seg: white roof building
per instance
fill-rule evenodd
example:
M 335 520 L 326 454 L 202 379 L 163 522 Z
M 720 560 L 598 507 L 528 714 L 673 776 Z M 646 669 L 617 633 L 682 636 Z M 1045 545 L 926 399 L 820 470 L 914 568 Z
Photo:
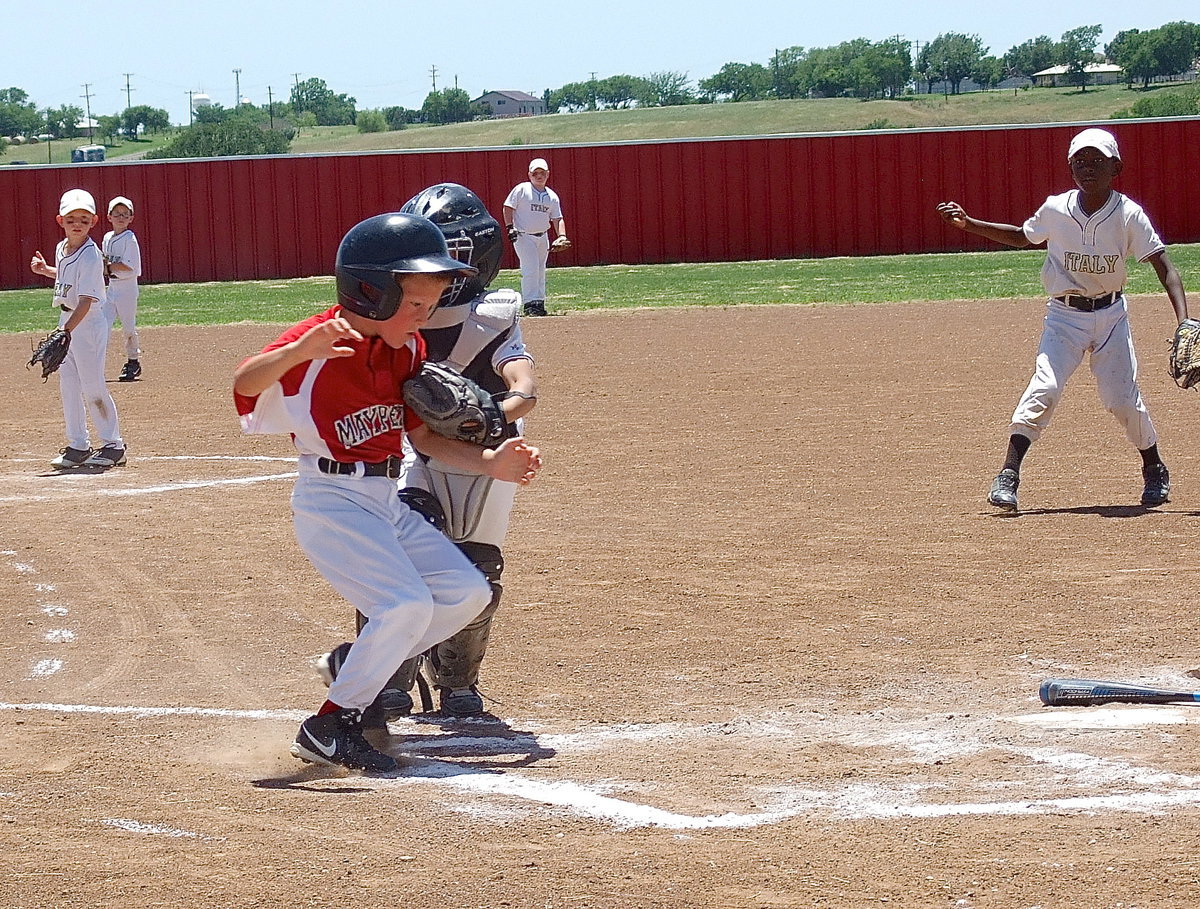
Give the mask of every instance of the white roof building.
M 1106 63 L 1093 63 L 1085 65 L 1084 71 L 1089 77 L 1088 84 L 1114 84 L 1125 80 L 1125 71 L 1118 65 Z M 1052 87 L 1058 85 L 1068 71 L 1068 67 L 1064 65 L 1057 65 L 1033 74 L 1032 78 L 1034 85 Z

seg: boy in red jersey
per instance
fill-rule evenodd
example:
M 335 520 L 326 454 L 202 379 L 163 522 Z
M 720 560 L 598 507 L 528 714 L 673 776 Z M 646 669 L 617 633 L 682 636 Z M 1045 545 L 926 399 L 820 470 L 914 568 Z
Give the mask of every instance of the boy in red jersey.
M 341 240 L 336 265 L 338 305 L 291 328 L 235 370 L 234 393 L 244 432 L 290 433 L 301 457 L 292 505 L 297 541 L 315 567 L 368 620 L 318 712 L 303 723 L 291 750 L 301 760 L 379 773 L 395 771 L 395 759 L 371 746 L 362 735 L 362 715 L 403 659 L 419 654 L 461 629 L 487 606 L 492 592 L 485 578 L 452 543 L 395 494 L 405 434 L 418 450 L 504 481 L 528 484 L 542 464 L 538 450 L 517 437 L 492 450 L 436 436 L 404 405 L 401 388 L 426 357 L 420 333 L 453 278 L 471 276 L 476 270 L 449 257 L 444 236 L 434 223 L 415 215 L 392 213 L 361 221 Z

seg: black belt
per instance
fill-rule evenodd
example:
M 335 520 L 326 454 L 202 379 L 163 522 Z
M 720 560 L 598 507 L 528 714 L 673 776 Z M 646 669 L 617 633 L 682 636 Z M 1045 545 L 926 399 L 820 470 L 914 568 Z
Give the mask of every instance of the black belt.
M 1117 291 L 1097 297 L 1091 297 L 1069 294 L 1053 298 L 1062 303 L 1078 310 L 1089 312 L 1101 310 L 1113 304 L 1121 297 L 1123 291 Z
M 336 475 L 377 477 L 384 476 L 395 479 L 400 476 L 403 460 L 397 457 L 390 457 L 384 461 L 376 463 L 356 462 L 340 462 L 322 457 L 317 460 L 317 465 L 320 471 L 326 474 Z

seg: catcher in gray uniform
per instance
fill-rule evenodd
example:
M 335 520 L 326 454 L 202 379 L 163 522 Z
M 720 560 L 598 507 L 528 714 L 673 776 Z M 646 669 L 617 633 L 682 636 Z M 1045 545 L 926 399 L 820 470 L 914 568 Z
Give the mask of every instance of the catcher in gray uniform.
M 478 276 L 453 283 L 421 333 L 427 345 L 429 363 L 446 366 L 470 380 L 496 403 L 503 437 L 493 442 L 494 430 L 479 437 L 486 448 L 522 433 L 522 418 L 535 407 L 537 390 L 532 357 L 524 345 L 519 319 L 522 303 L 519 293 L 505 289 L 489 291 L 485 288 L 498 272 L 503 251 L 501 227 L 474 192 L 458 184 L 444 183 L 429 187 L 405 203 L 401 210 L 431 219 L 443 231 L 452 256 L 479 269 Z M 401 666 L 383 690 L 364 722 L 375 726 L 410 713 L 414 705 L 411 691 L 420 676 L 423 694 L 431 687 L 438 693 L 440 713 L 453 717 L 478 717 L 486 712 L 478 688 L 480 669 L 487 647 L 492 621 L 502 597 L 503 545 L 518 485 L 463 471 L 409 451 L 399 483 L 401 498 L 446 533 L 483 573 L 492 586 L 493 596 L 481 614 L 457 634 Z M 318 659 L 317 668 L 327 682 L 334 677 L 352 645 L 346 643 Z M 418 406 L 417 410 L 435 431 L 443 432 Z

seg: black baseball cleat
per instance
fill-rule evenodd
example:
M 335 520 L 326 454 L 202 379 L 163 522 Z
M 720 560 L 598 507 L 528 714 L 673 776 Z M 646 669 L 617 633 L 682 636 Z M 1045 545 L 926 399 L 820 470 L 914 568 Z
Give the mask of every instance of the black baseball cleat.
M 540 300 L 531 300 L 525 302 L 523 308 L 524 315 L 529 316 L 544 316 L 548 315 L 544 301 Z
M 129 359 L 125 364 L 118 378 L 118 382 L 130 382 L 136 380 L 141 374 L 142 370 L 140 363 L 137 359 Z
M 81 449 L 72 448 L 68 446 L 60 451 L 59 455 L 50 462 L 53 468 L 61 470 L 82 467 L 93 454 L 91 448 Z
M 363 734 L 363 712 L 352 708 L 344 708 L 322 715 L 315 715 L 304 721 L 291 748 L 291 754 L 304 762 L 343 767 L 368 773 L 386 774 L 398 771 L 398 764 L 393 758 L 377 750 L 366 741 Z
M 988 499 L 989 504 L 1001 509 L 1014 512 L 1018 509 L 1017 492 L 1020 480 L 1017 471 L 1010 469 L 1004 469 L 994 479 L 989 490 Z
M 465 718 L 482 716 L 485 712 L 483 701 L 475 686 L 465 688 L 453 689 L 439 687 L 440 711 L 444 716 L 459 718 Z
M 127 454 L 126 449 L 123 445 L 109 444 L 93 452 L 83 463 L 83 467 L 108 469 L 106 468 L 125 466 L 127 462 Z
M 1150 507 L 1162 505 L 1169 500 L 1170 482 L 1169 471 L 1165 465 L 1161 462 L 1143 469 L 1144 486 L 1141 496 L 1141 504 Z
M 351 642 L 346 642 L 339 645 L 330 652 L 317 657 L 314 663 L 314 667 L 327 687 L 333 682 L 349 654 L 351 646 Z

